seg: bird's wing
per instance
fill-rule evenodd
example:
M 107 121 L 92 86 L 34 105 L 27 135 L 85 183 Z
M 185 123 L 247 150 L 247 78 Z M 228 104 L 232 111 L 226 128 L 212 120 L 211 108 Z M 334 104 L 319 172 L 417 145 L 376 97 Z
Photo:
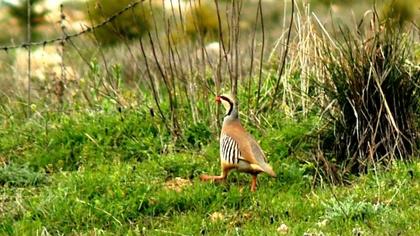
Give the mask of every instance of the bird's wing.
M 267 159 L 260 146 L 259 145 L 253 138 L 250 134 L 248 134 L 248 138 L 249 144 L 250 146 L 254 157 L 258 163 L 267 163 Z

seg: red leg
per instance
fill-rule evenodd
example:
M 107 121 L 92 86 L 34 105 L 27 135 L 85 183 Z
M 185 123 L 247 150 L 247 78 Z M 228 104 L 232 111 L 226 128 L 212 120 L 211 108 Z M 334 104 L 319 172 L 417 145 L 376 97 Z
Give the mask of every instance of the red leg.
M 221 175 L 219 176 L 202 175 L 200 176 L 200 180 L 205 181 L 213 181 L 211 180 L 219 182 L 220 181 L 224 181 L 227 177 L 228 173 L 230 169 L 224 168 L 223 167 Z
M 251 188 L 251 192 L 255 192 L 256 191 L 257 179 L 257 175 L 252 175 Z

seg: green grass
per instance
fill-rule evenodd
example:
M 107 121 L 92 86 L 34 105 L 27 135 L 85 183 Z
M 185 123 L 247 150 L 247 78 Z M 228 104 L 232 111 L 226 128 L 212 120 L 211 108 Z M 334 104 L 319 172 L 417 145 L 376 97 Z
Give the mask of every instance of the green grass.
M 93 114 L 81 113 L 71 116 L 45 115 L 26 122 L 9 120 L 2 125 L 0 140 L 0 160 L 5 163 L 0 168 L 0 234 L 29 235 L 45 233 L 56 234 L 108 235 L 112 234 L 151 235 L 276 235 L 278 226 L 286 223 L 289 235 L 302 235 L 306 233 L 332 235 L 351 235 L 355 232 L 362 232 L 366 235 L 416 235 L 420 230 L 420 206 L 419 191 L 420 163 L 395 163 L 389 171 L 378 169 L 360 177 L 354 177 L 351 184 L 345 186 L 313 185 L 313 166 L 300 163 L 300 155 L 306 155 L 307 144 L 299 141 L 314 125 L 313 120 L 273 122 L 273 126 L 260 131 L 250 126 L 251 132 L 259 139 L 278 175 L 276 179 L 261 174 L 257 193 L 249 192 L 250 176 L 233 172 L 226 183 L 204 183 L 199 181 L 198 176 L 203 173 L 219 174 L 218 142 L 205 127 L 199 125 L 189 131 L 192 138 L 181 141 L 183 148 L 171 142 L 169 134 L 159 131 L 163 128 L 153 124 L 152 117 L 145 112 L 131 110 L 120 112 L 100 112 Z M 200 140 L 199 144 L 190 140 Z

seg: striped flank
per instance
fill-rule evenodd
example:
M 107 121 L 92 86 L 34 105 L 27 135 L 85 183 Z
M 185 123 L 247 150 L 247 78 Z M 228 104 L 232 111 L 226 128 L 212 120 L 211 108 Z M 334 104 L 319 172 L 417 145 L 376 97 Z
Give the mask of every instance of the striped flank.
M 239 160 L 241 155 L 237 142 L 232 138 L 223 133 L 222 133 L 220 141 L 220 155 L 222 160 L 231 164 L 237 164 Z

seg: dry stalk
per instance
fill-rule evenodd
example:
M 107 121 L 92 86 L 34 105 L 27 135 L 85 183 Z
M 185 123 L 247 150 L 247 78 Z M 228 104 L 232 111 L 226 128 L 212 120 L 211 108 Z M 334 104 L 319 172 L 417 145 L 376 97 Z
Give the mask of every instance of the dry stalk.
M 255 106 L 255 112 L 257 113 L 259 109 L 259 101 L 261 96 L 262 78 L 263 68 L 263 64 L 265 45 L 265 31 L 264 22 L 263 11 L 262 7 L 261 0 L 259 0 L 257 10 L 257 17 L 259 14 L 260 18 L 261 30 L 262 36 L 261 40 L 262 44 L 260 53 L 259 62 L 258 84 L 257 95 Z
M 154 80 L 148 61 L 144 47 L 142 39 L 139 39 L 140 48 L 142 53 L 145 64 L 146 69 L 148 76 L 147 76 L 149 80 L 153 95 L 154 100 L 157 107 L 162 121 L 165 125 L 168 131 L 169 130 L 170 132 L 171 129 L 167 122 L 166 118 L 162 110 L 160 105 L 159 96 L 155 85 Z
M 285 68 L 286 60 L 288 53 L 290 40 L 293 22 L 294 18 L 295 6 L 295 2 L 296 1 L 292 0 L 291 4 L 292 6 L 291 17 L 287 35 L 285 46 L 285 51 L 284 49 L 283 55 L 279 69 L 278 76 L 275 87 L 273 97 L 271 102 L 270 109 L 273 110 L 275 101 L 276 100 L 279 87 L 282 75 Z
M 66 29 L 64 20 L 66 19 L 63 8 L 63 4 L 60 4 L 60 25 L 62 36 L 62 41 L 60 42 L 61 46 L 60 56 L 61 58 L 61 79 L 57 79 L 55 87 L 56 87 L 55 91 L 59 101 L 59 102 L 62 108 L 63 107 L 64 97 L 64 92 L 66 83 L 65 70 L 64 58 L 65 48 L 65 43 L 66 33 L 65 31 Z
M 26 47 L 28 52 L 27 67 L 27 99 L 28 111 L 27 116 L 29 117 L 31 114 L 32 113 L 31 108 L 31 44 L 30 46 L 31 40 L 31 1 L 28 0 L 27 3 L 27 47 Z

